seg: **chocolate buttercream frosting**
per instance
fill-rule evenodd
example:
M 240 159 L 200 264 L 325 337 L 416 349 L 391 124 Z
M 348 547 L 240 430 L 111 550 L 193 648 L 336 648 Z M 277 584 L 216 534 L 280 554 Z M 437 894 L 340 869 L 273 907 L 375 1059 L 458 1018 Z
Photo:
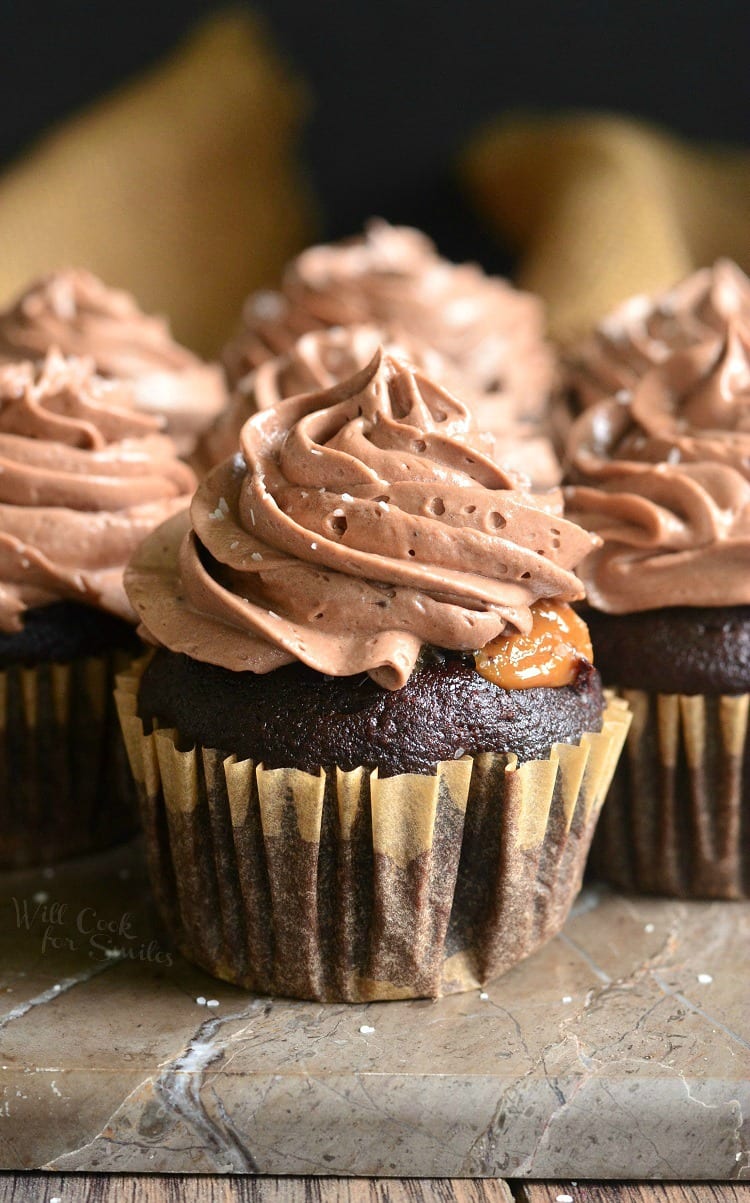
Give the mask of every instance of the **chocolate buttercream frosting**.
M 734 262 L 723 258 L 710 267 L 701 269 L 661 296 L 637 295 L 626 301 L 599 323 L 590 335 L 569 349 L 563 359 L 564 374 L 574 403 L 584 408 L 623 390 L 630 390 L 647 370 L 668 358 L 672 353 L 705 343 L 714 343 L 717 336 L 725 336 L 730 323 L 743 328 L 750 337 L 750 280 Z
M 750 602 L 750 330 L 732 320 L 724 337 L 672 355 L 665 363 L 648 371 L 631 391 L 589 408 L 573 427 L 569 445 L 573 486 L 566 490 L 568 517 L 601 536 L 604 544 L 590 554 L 579 569 L 590 605 L 610 613 L 627 613 L 673 606 L 740 606 Z
M 226 391 L 219 366 L 207 364 L 173 340 L 166 320 L 143 313 L 129 293 L 110 288 L 85 269 L 67 269 L 50 274 L 33 283 L 9 308 L 0 313 L 0 361 L 39 360 L 53 347 L 66 355 L 91 357 L 100 376 L 130 381 L 135 405 L 142 411 L 162 418 L 181 455 L 191 452 L 198 434 L 210 424 L 226 403 Z
M 539 417 L 545 413 L 555 371 L 551 350 L 544 340 L 544 313 L 541 300 L 485 273 L 475 264 L 454 264 L 440 257 L 431 241 L 419 231 L 373 219 L 362 236 L 336 244 L 310 247 L 287 267 L 279 291 L 251 294 L 244 307 L 240 332 L 225 348 L 224 361 L 231 384 L 268 359 L 289 352 L 300 335 L 313 330 L 370 323 L 379 326 L 397 343 L 414 339 L 421 345 L 434 347 L 476 391 L 511 400 L 520 416 Z
M 461 397 L 470 409 L 477 427 L 485 436 L 485 451 L 500 463 L 528 475 L 535 487 L 548 488 L 561 483 L 561 466 L 550 441 L 537 425 L 519 420 L 517 403 L 503 395 L 482 393 L 461 377 L 460 371 L 433 348 L 402 332 L 399 338 L 389 336 L 388 331 L 370 324 L 328 328 L 303 334 L 286 352 L 265 361 L 243 378 L 236 387 L 229 405 L 218 417 L 201 442 L 198 458 L 201 466 L 207 470 L 233 454 L 237 448 L 242 425 L 253 414 L 297 394 L 332 387 L 365 367 L 382 343 L 388 352 L 405 359 Z
M 159 431 L 159 421 L 136 410 L 129 385 L 99 378 L 90 360 L 66 359 L 52 351 L 42 364 L 20 363 L 0 366 L 0 631 L 20 630 L 25 610 L 67 600 L 93 605 L 132 621 L 133 615 L 122 585 L 123 567 L 145 534 L 185 505 L 194 487 L 194 473 L 178 459 L 173 441 Z
M 298 395 L 256 414 L 241 429 L 241 453 L 214 470 L 198 488 L 188 516 L 172 519 L 144 542 L 127 571 L 126 586 L 146 639 L 231 671 L 264 673 L 296 659 L 325 674 L 341 676 L 365 672 L 386 689 L 402 687 L 427 643 L 462 652 L 483 646 L 508 628 L 528 633 L 532 624 L 531 605 L 540 598 L 578 599 L 583 593 L 573 568 L 597 541 L 561 516 L 560 492 L 537 496 L 526 490 L 525 481 L 484 454 L 467 407 L 408 363 L 378 351 L 366 369 L 327 391 Z

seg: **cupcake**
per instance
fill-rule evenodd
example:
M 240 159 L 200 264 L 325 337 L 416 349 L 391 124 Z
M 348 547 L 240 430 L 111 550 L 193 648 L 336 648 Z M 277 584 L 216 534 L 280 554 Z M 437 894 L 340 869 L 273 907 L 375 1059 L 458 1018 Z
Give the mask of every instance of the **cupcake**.
M 142 412 L 165 419 L 167 431 L 184 457 L 192 452 L 198 435 L 212 422 L 226 403 L 226 391 L 219 366 L 207 364 L 173 340 L 166 320 L 143 313 L 128 293 L 109 288 L 86 269 L 70 269 L 49 274 L 31 285 L 10 307 L 0 313 L 0 363 L 42 359 L 52 347 L 66 355 L 93 358 L 97 372 L 103 377 L 129 381 L 134 405 Z
M 570 401 L 575 412 L 615 395 L 619 390 L 630 390 L 649 368 L 663 362 L 675 351 L 715 341 L 716 337 L 724 335 L 730 322 L 743 326 L 750 334 L 750 280 L 731 260 L 721 259 L 709 268 L 701 269 L 661 296 L 637 295 L 627 300 L 598 324 L 591 334 L 569 348 L 563 358 L 563 372 Z
M 543 302 L 470 264 L 456 265 L 440 257 L 431 241 L 419 231 L 373 219 L 362 236 L 340 243 L 309 248 L 286 268 L 279 292 L 252 293 L 245 304 L 240 331 L 224 350 L 224 363 L 231 386 L 263 361 L 288 352 L 303 333 L 332 327 L 371 323 L 385 330 L 396 343 L 413 341 L 434 348 L 472 390 L 503 406 L 512 405 L 517 418 L 543 420 L 555 376 L 554 358 L 544 338 Z
M 125 587 L 155 653 L 119 678 L 118 705 L 142 807 L 152 881 L 160 909 L 180 950 L 207 971 L 255 991 L 324 1001 L 430 996 L 478 985 L 511 966 L 560 929 L 577 890 L 592 832 L 627 725 L 626 707 L 604 701 L 583 627 L 568 605 L 582 592 L 572 568 L 597 541 L 561 516 L 561 496 L 530 494 L 514 475 L 474 448 L 468 408 L 409 364 L 378 352 L 366 368 L 332 389 L 299 395 L 256 413 L 241 430 L 239 453 L 216 468 L 198 488 L 189 514 L 175 517 L 146 539 L 128 568 Z
M 514 470 L 524 472 L 536 488 L 550 488 L 561 483 L 561 467 L 551 442 L 536 424 L 518 419 L 518 404 L 510 398 L 481 392 L 462 380 L 460 371 L 432 347 L 404 334 L 389 337 L 387 330 L 371 325 L 342 326 L 305 333 L 282 354 L 266 360 L 240 380 L 228 405 L 202 439 L 195 464 L 202 471 L 208 470 L 235 453 L 243 423 L 253 414 L 297 394 L 331 387 L 366 367 L 381 344 L 398 356 L 405 357 L 429 376 L 461 395 L 470 410 L 477 428 L 484 435 L 485 453 Z
M 745 327 L 731 320 L 726 335 L 677 353 L 643 375 L 632 389 L 589 408 L 574 426 L 570 442 L 572 486 L 567 490 L 568 516 L 604 540 L 579 567 L 590 607 L 585 613 L 603 680 L 629 701 L 634 713 L 633 727 L 597 839 L 596 867 L 607 880 L 624 888 L 681 897 L 738 898 L 750 893 L 750 742 L 746 733 L 750 684 L 750 344 Z
M 0 678 L 4 716 L 1 747 L 0 865 L 7 867 L 55 860 L 115 842 L 133 829 L 135 810 L 111 695 L 116 668 L 137 651 L 134 615 L 123 588 L 123 567 L 145 533 L 186 505 L 194 484 L 193 472 L 177 458 L 172 440 L 159 433 L 157 420 L 136 411 L 129 386 L 97 377 L 90 362 L 50 354 L 42 364 L 20 363 L 0 367 Z

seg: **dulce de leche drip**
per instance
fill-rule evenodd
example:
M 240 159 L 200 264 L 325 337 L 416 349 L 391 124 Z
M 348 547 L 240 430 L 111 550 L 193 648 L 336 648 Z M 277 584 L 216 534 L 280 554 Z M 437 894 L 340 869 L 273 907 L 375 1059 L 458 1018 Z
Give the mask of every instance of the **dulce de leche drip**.
M 568 447 L 573 485 L 566 490 L 567 512 L 572 519 L 601 536 L 603 543 L 587 557 L 579 570 L 591 605 L 609 613 L 627 613 L 676 606 L 725 606 L 750 605 L 750 332 L 732 322 L 725 337 L 676 354 L 644 375 L 630 394 L 593 405 L 574 424 Z
M 347 677 L 364 671 L 386 689 L 403 687 L 426 644 L 469 653 L 510 629 L 528 633 L 533 624 L 532 605 L 541 598 L 571 601 L 583 594 L 573 569 L 597 541 L 561 516 L 560 492 L 539 496 L 528 491 L 525 482 L 481 452 L 467 407 L 408 363 L 378 352 L 364 370 L 332 389 L 295 396 L 251 417 L 241 431 L 241 453 L 209 473 L 193 499 L 189 520 L 171 521 L 145 541 L 130 566 L 125 583 L 147 639 L 229 670 L 264 673 L 296 659 L 325 674 Z
M 502 688 L 510 690 L 537 687 L 560 687 L 573 683 L 582 659 L 593 664 L 593 653 L 587 625 L 568 604 L 546 600 L 535 603 L 531 608 L 533 620 L 529 633 L 511 632 L 500 636 L 475 653 L 476 670 L 484 677 Z
M 157 420 L 136 410 L 129 385 L 106 381 L 95 374 L 90 360 L 66 359 L 52 352 L 41 365 L 25 363 L 0 366 L 0 631 L 20 630 L 25 610 L 63 600 L 73 600 L 102 608 L 130 620 L 134 618 L 123 587 L 123 567 L 143 537 L 176 511 L 186 506 L 195 483 L 192 471 L 178 459 L 174 442 L 160 431 Z

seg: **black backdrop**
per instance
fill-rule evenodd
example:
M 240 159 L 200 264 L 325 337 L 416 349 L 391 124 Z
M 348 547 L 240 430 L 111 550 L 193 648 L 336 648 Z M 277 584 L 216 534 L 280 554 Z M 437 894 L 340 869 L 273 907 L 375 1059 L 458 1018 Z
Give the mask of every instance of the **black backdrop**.
M 451 164 L 464 139 L 485 118 L 515 105 L 551 111 L 580 105 L 649 116 L 689 135 L 750 143 L 750 9 L 740 0 L 472 0 L 257 0 L 280 46 L 310 83 L 316 102 L 306 140 L 307 155 L 324 211 L 328 236 L 351 232 L 371 212 L 424 225 L 453 256 L 477 253 L 480 235 L 467 218 L 451 176 Z M 0 5 L 0 160 L 7 161 L 53 121 L 160 56 L 198 17 L 221 6 L 211 0 L 87 0 L 4 0 Z

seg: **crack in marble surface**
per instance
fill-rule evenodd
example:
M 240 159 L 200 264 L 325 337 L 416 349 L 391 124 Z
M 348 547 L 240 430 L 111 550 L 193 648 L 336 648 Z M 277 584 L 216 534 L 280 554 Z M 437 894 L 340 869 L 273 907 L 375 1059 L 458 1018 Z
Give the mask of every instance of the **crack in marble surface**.
M 750 907 L 620 898 L 607 889 L 586 889 L 561 936 L 484 990 L 433 1001 L 346 1006 L 257 999 L 211 979 L 177 958 L 169 969 L 112 959 L 93 966 L 70 954 L 60 960 L 59 991 L 48 986 L 55 961 L 30 947 L 30 933 L 0 929 L 0 950 L 7 991 L 22 989 L 31 996 L 0 1016 L 4 1061 L 12 1062 L 0 1077 L 0 1135 L 12 1158 L 53 1170 L 341 1174 L 550 1177 L 670 1175 L 739 1179 L 749 1177 L 750 1019 L 746 1008 Z M 143 878 L 133 851 L 123 850 L 102 861 L 58 871 L 53 895 L 83 904 L 135 910 L 138 941 L 151 938 L 150 918 L 131 901 Z M 216 1011 L 196 1010 L 198 997 L 218 1000 Z M 32 894 L 39 884 L 31 879 L 12 888 Z M 116 877 L 122 864 L 133 869 L 129 882 Z M 363 1023 L 376 1030 L 370 1039 L 358 1033 Z

